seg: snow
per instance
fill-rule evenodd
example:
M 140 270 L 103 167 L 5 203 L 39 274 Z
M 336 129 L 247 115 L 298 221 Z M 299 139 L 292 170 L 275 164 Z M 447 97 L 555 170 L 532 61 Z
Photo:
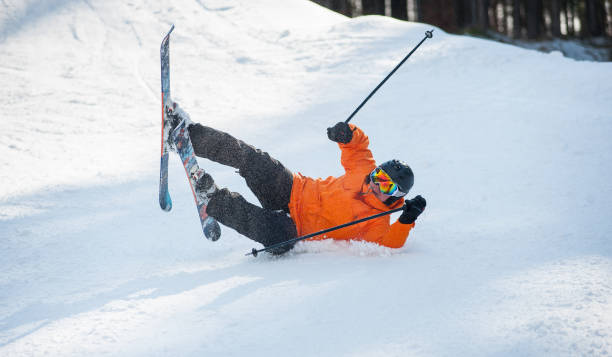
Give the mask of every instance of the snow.
M 427 197 L 428 207 L 403 248 L 394 250 L 364 242 L 304 242 L 284 257 L 245 257 L 252 247 L 261 247 L 224 226 L 221 240 L 214 243 L 204 240 L 180 162 L 173 155 L 170 162 L 170 190 L 175 207 L 167 214 L 157 204 L 159 153 L 159 43 L 172 22 L 177 25 L 171 40 L 171 76 L 173 96 L 195 120 L 225 130 L 270 153 L 292 170 L 314 177 L 342 174 L 337 147 L 326 138 L 326 128 L 345 118 L 432 26 L 372 16 L 349 19 L 307 1 L 187 0 L 78 1 L 4 0 L 0 5 L 0 94 L 6 105 L 0 116 L 0 314 L 0 356 L 85 356 L 319 355 L 323 356 L 498 355 L 602 356 L 612 354 L 612 247 L 610 243 L 612 200 L 612 64 L 573 60 L 483 40 L 436 31 L 353 119 L 369 136 L 373 153 L 379 162 L 395 157 L 409 162 L 417 177 L 411 194 Z M 200 159 L 219 184 L 255 199 L 235 170 Z

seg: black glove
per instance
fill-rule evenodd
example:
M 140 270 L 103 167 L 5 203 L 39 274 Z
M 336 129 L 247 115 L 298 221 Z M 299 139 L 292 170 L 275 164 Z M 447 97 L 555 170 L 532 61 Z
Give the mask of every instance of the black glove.
M 353 131 L 347 123 L 343 122 L 339 122 L 331 128 L 327 128 L 327 132 L 328 138 L 332 141 L 339 143 L 345 144 L 349 143 L 352 139 L 353 135 Z
M 416 197 L 410 200 L 406 200 L 403 209 L 403 214 L 399 217 L 398 221 L 403 224 L 412 224 L 421 213 L 422 213 L 426 206 L 426 200 L 422 196 L 418 195 Z

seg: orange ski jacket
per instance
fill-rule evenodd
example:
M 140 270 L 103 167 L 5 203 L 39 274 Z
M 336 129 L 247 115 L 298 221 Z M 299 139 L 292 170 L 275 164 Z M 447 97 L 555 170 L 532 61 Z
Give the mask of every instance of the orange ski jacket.
M 349 126 L 354 130 L 352 141 L 346 144 L 338 144 L 341 150 L 341 163 L 345 170 L 345 174 L 339 177 L 329 177 L 325 179 L 314 179 L 295 172 L 289 206 L 290 214 L 297 227 L 298 235 L 301 236 L 403 206 L 404 199 L 400 199 L 391 206 L 386 205 L 374 196 L 365 180 L 368 174 L 377 166 L 369 148 L 369 139 L 362 130 L 351 124 Z M 377 243 L 381 245 L 393 248 L 399 248 L 403 246 L 414 224 L 404 224 L 397 222 L 390 224 L 390 216 L 387 215 L 311 238 L 315 240 L 330 238 L 338 240 L 360 240 Z

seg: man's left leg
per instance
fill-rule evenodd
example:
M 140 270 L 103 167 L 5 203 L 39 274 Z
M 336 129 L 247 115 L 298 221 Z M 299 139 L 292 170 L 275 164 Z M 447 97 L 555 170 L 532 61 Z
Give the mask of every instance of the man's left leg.
M 227 189 L 218 189 L 210 198 L 207 208 L 207 213 L 218 221 L 224 225 L 234 229 L 239 233 L 249 238 L 262 244 L 266 247 L 294 238 L 298 235 L 295 224 L 291 218 L 282 210 L 272 210 L 259 207 L 246 201 L 239 193 L 231 192 Z M 269 251 L 274 254 L 281 254 L 290 250 L 295 244 L 289 244 Z
M 239 169 L 239 174 L 245 178 L 247 185 L 259 200 L 263 208 L 274 210 L 283 210 L 289 214 L 288 206 L 290 199 L 294 175 L 277 160 L 271 157 L 268 153 L 254 147 L 222 131 L 199 124 L 194 124 L 189 126 L 190 137 L 194 147 L 194 151 L 197 156 L 209 159 L 216 162 Z

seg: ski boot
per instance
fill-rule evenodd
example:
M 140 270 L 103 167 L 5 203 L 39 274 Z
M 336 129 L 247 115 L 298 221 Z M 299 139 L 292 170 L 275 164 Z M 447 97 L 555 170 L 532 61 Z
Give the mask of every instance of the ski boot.
M 212 196 L 218 189 L 211 175 L 199 168 L 196 178 L 196 184 L 195 189 L 198 200 L 207 205 L 210 200 Z
M 198 169 L 195 190 L 196 200 L 201 207 L 206 208 L 212 196 L 218 189 L 212 177 L 202 169 Z M 214 241 L 218 240 L 221 234 L 221 231 L 218 222 L 210 217 L 203 221 L 203 229 L 206 237 Z
M 165 108 L 168 120 L 167 125 L 169 126 L 168 135 L 171 138 L 175 129 L 184 121 L 185 123 L 184 128 L 188 130 L 188 127 L 194 123 L 190 118 L 188 114 L 175 102 L 171 102 Z M 177 152 L 176 146 L 173 140 L 168 141 L 169 146 L 172 151 Z

